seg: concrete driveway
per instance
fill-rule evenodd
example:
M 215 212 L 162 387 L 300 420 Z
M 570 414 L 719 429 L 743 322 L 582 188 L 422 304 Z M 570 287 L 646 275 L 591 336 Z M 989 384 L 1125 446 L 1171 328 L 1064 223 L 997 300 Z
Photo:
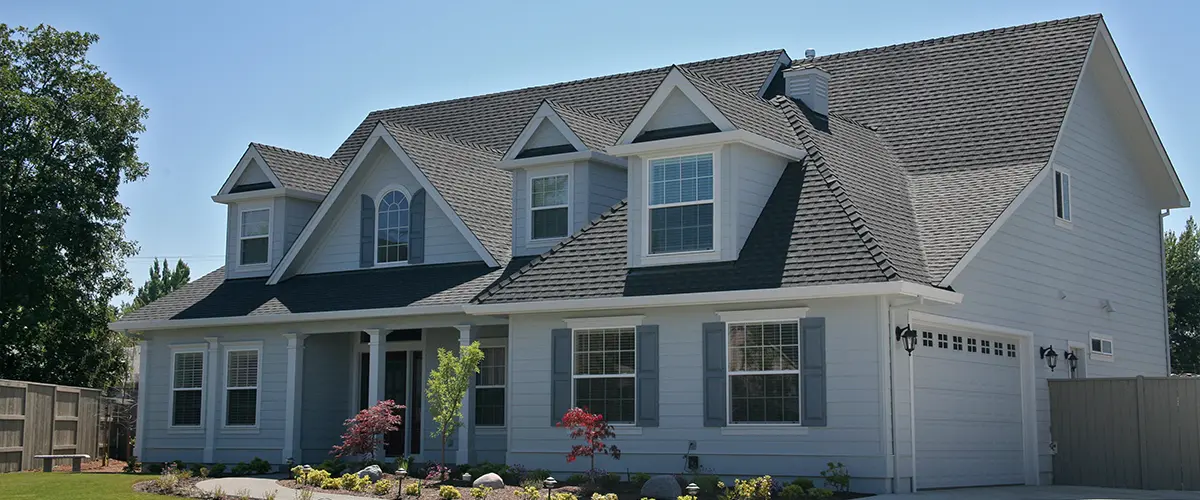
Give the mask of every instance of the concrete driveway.
M 1130 490 L 1071 486 L 1012 486 L 1008 487 L 970 488 L 922 492 L 914 494 L 888 494 L 872 497 L 872 500 L 1089 500 L 1200 500 L 1200 492 Z

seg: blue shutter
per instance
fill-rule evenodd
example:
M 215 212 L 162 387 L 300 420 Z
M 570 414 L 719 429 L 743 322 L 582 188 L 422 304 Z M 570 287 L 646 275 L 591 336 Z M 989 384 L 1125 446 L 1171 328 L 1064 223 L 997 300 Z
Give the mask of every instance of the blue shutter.
M 637 344 L 637 358 L 636 362 L 637 372 L 637 400 L 636 405 L 637 417 L 636 422 L 639 427 L 659 427 L 659 338 L 657 325 L 644 325 L 636 328 Z
M 572 343 L 571 339 L 572 329 L 552 329 L 551 392 L 551 425 L 558 423 L 566 412 L 573 406 L 571 385 L 572 379 L 571 369 Z
M 722 427 L 726 425 L 727 418 L 726 409 L 726 359 L 725 352 L 726 348 L 725 323 L 721 322 L 703 323 L 703 371 L 704 393 L 704 427 Z
M 425 246 L 424 242 L 425 238 L 426 192 L 424 189 L 418 189 L 413 195 L 412 200 L 410 200 L 410 223 L 408 257 L 408 263 L 413 264 L 418 264 L 423 263 Z
M 360 246 L 360 267 L 364 268 L 373 266 L 374 262 L 375 210 L 375 206 L 372 198 L 364 194 L 361 198 Z
M 802 424 L 806 426 L 827 426 L 826 376 L 825 363 L 825 318 L 806 318 L 801 320 L 801 330 L 802 366 L 801 378 L 802 406 Z

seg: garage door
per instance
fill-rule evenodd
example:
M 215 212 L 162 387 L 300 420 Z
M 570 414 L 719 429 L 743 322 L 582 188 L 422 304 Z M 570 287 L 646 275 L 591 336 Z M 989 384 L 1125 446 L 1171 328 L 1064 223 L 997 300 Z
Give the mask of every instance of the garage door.
M 917 489 L 1016 484 L 1024 484 L 1020 362 L 1016 339 L 942 330 L 920 330 L 920 343 L 914 354 L 914 371 Z

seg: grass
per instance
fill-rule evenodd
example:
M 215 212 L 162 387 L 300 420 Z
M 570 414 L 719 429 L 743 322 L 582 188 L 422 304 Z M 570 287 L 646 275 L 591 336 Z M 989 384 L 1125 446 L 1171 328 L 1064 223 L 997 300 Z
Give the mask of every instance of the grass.
M 65 499 L 76 498 L 94 500 L 163 499 L 163 496 L 133 492 L 132 487 L 134 483 L 150 479 L 153 476 L 139 475 L 96 473 L 64 473 L 19 472 L 0 474 L 0 492 L 5 500 L 46 499 Z

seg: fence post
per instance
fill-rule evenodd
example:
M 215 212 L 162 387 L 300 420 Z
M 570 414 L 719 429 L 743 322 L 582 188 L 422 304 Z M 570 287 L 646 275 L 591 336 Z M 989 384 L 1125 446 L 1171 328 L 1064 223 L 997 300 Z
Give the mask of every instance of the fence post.
M 1149 485 L 1148 476 L 1149 472 L 1147 451 L 1146 432 L 1145 381 L 1144 376 L 1138 375 L 1136 381 L 1137 410 L 1138 416 L 1137 428 L 1139 447 L 1139 484 L 1141 489 L 1148 489 Z

